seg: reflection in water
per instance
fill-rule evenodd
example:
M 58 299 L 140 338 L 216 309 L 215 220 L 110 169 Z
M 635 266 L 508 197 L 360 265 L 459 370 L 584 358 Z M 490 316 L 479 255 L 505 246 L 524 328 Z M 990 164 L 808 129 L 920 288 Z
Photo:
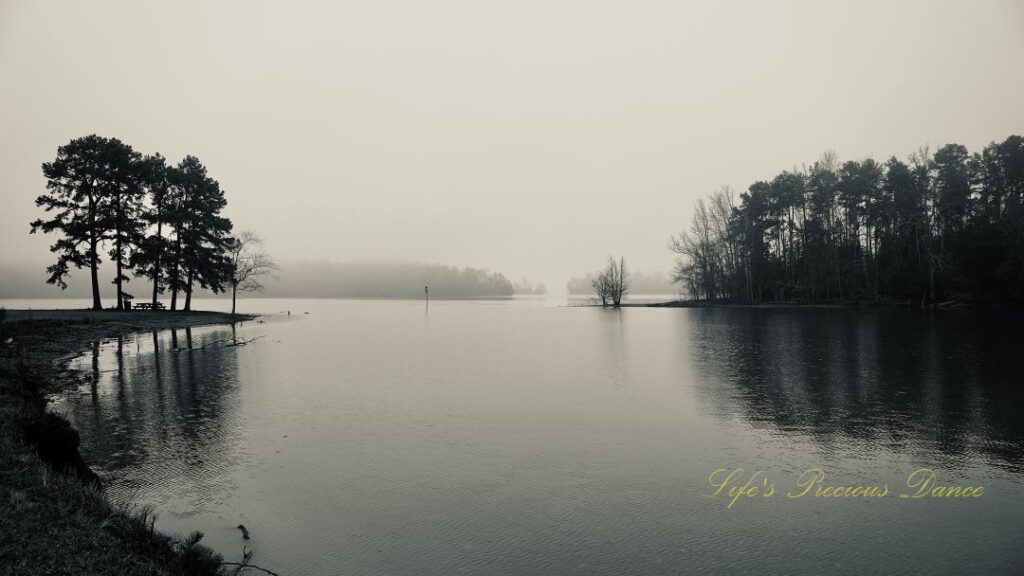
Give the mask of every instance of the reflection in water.
M 780 432 L 801 432 L 810 435 L 826 449 L 837 441 L 870 441 L 880 448 L 895 450 L 922 448 L 952 459 L 945 465 L 956 466 L 957 457 L 979 454 L 994 458 L 999 465 L 1020 471 L 1024 459 L 1024 426 L 1019 416 L 1024 408 L 1019 387 L 1020 369 L 1014 353 L 1024 348 L 1016 320 L 984 313 L 923 315 L 917 311 L 824 309 L 814 310 L 758 310 L 740 309 L 700 309 L 689 326 L 692 333 L 692 357 L 705 376 L 702 388 L 709 411 L 726 418 L 739 414 L 754 425 L 770 425 Z
M 617 387 L 623 387 L 628 386 L 629 381 L 625 357 L 624 334 L 624 319 L 622 309 L 617 308 L 600 309 L 602 334 L 604 338 L 605 349 L 601 364 L 606 370 L 608 381 L 612 383 Z
M 269 309 L 311 309 L 297 318 L 238 326 L 239 343 L 266 337 L 252 346 L 224 347 L 235 335 L 229 327 L 156 332 L 96 346 L 79 368 L 93 366 L 94 388 L 63 394 L 54 409 L 70 414 L 83 436 L 83 447 L 117 498 L 157 506 L 160 527 L 182 534 L 201 529 L 205 541 L 233 559 L 241 547 L 238 523 L 251 529 L 255 563 L 281 573 L 447 576 L 453 574 L 596 576 L 680 574 L 1018 574 L 1021 562 L 1022 514 L 1021 433 L 1013 351 L 1023 349 L 1015 318 L 850 310 L 544 308 L 499 302 L 436 302 L 426 317 L 423 302 L 339 301 L 282 302 Z M 766 470 L 783 490 L 806 468 L 821 465 L 836 482 L 890 483 L 894 497 L 880 502 L 750 499 L 727 511 L 720 500 L 703 498 L 710 470 L 740 466 Z M 907 473 L 923 465 L 934 466 L 948 482 L 984 485 L 987 495 L 978 501 L 900 501 L 894 493 Z
M 229 488 L 228 473 L 236 463 L 235 445 L 237 436 L 232 419 L 238 387 L 236 348 L 204 344 L 232 337 L 231 328 L 185 329 L 185 348 L 179 348 L 177 330 L 168 333 L 153 332 L 150 339 L 141 335 L 120 337 L 111 343 L 113 355 L 111 366 L 103 366 L 100 342 L 93 342 L 91 361 L 92 380 L 88 396 L 64 395 L 53 409 L 67 414 L 83 437 L 83 452 L 87 461 L 98 464 L 101 476 L 115 475 L 118 481 L 107 488 L 116 499 L 128 499 L 144 493 L 143 500 L 159 505 L 171 498 L 189 503 L 192 509 L 203 508 Z M 127 338 L 135 338 L 135 346 L 125 346 Z
M 92 357 L 91 372 L 92 376 L 91 381 L 91 390 L 94 401 L 96 400 L 97 388 L 99 380 L 99 366 L 100 346 L 100 342 L 97 340 L 92 342 Z

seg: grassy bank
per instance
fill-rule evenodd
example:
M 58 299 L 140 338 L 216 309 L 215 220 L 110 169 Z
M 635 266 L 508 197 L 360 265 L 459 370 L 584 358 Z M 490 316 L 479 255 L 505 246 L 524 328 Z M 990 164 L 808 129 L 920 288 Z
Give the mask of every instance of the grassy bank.
M 224 573 L 221 557 L 199 544 L 201 536 L 194 534 L 181 541 L 155 531 L 150 510 L 115 505 L 107 499 L 96 477 L 78 454 L 78 435 L 65 420 L 46 412 L 46 395 L 78 384 L 82 377 L 67 367 L 67 361 L 76 356 L 90 342 L 138 331 L 226 323 L 252 317 L 200 312 L 34 311 L 0 310 L 0 575 L 204 575 Z

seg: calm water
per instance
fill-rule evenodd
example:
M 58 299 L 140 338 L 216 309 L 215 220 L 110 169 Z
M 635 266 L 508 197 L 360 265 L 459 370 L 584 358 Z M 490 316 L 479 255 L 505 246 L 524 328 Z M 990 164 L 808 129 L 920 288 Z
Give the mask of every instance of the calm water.
M 115 498 L 156 505 L 160 528 L 180 532 L 199 530 L 229 560 L 237 560 L 243 546 L 236 524 L 250 528 L 254 563 L 286 574 L 450 575 L 794 574 L 1019 574 L 1024 563 L 1024 439 L 1020 315 L 1003 313 L 932 314 L 899 311 L 728 309 L 600 309 L 545 306 L 543 301 L 449 302 L 333 301 L 246 300 L 244 307 L 270 313 L 263 323 L 163 332 L 99 343 L 78 362 L 93 382 L 56 400 L 54 409 L 67 414 L 82 433 L 86 459 L 96 465 Z M 770 498 L 708 499 L 710 472 L 737 467 L 764 471 L 779 491 Z M 888 497 L 872 499 L 785 498 L 802 471 L 822 467 L 828 485 L 889 485 Z M 941 484 L 985 486 L 981 499 L 899 499 L 911 471 L 933 467 Z M 233 338 L 256 339 L 244 346 L 224 347 Z

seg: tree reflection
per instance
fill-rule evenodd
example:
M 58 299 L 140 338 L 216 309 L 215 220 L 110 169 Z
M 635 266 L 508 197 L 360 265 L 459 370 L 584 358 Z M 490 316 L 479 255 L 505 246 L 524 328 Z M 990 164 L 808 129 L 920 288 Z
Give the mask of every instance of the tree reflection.
M 237 348 L 214 345 L 192 350 L 178 347 L 178 335 L 176 330 L 152 333 L 152 341 L 140 340 L 135 354 L 118 339 L 114 346 L 105 348 L 95 343 L 92 352 L 92 400 L 88 403 L 77 397 L 68 397 L 67 412 L 82 436 L 82 445 L 88 462 L 100 470 L 114 496 L 130 496 L 136 490 L 152 490 L 155 503 L 177 496 L 187 501 L 200 495 L 215 493 L 235 460 L 236 423 L 233 416 L 237 401 L 238 377 Z M 185 330 L 185 342 L 196 348 L 231 336 L 230 328 L 209 328 Z
M 824 446 L 857 438 L 889 449 L 924 448 L 952 457 L 983 455 L 1016 468 L 1024 464 L 1024 430 L 1019 415 L 1024 407 L 1024 396 L 1019 392 L 1020 370 L 1014 352 L 1024 349 L 1024 338 L 1017 329 L 1021 314 L 981 311 L 933 314 L 900 310 L 707 308 L 695 310 L 690 325 L 694 361 L 709 378 L 699 385 L 708 410 L 725 418 L 738 415 L 755 424 L 765 423 L 782 431 L 797 431 L 811 435 Z

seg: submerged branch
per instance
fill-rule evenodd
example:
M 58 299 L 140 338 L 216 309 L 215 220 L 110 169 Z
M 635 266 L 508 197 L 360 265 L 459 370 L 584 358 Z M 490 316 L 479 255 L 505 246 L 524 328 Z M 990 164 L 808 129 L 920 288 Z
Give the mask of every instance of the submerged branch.
M 225 347 L 229 347 L 244 346 L 265 337 L 265 334 L 248 339 L 240 338 L 228 338 L 220 339 L 209 342 L 197 347 L 181 347 L 173 348 L 174 352 L 189 351 L 187 352 L 202 351 L 208 347 L 220 343 L 227 343 L 222 346 Z
M 247 563 L 229 562 L 223 562 L 220 564 L 227 566 L 237 566 L 238 568 L 236 572 L 237 573 L 242 570 L 249 568 L 259 570 L 263 572 L 272 576 L 280 576 L 280 574 L 274 572 L 256 565 Z
M 244 346 L 265 337 L 265 335 L 259 335 L 261 336 L 254 337 L 247 340 L 243 339 L 235 339 L 235 341 L 230 344 L 224 346 L 227 347 Z

